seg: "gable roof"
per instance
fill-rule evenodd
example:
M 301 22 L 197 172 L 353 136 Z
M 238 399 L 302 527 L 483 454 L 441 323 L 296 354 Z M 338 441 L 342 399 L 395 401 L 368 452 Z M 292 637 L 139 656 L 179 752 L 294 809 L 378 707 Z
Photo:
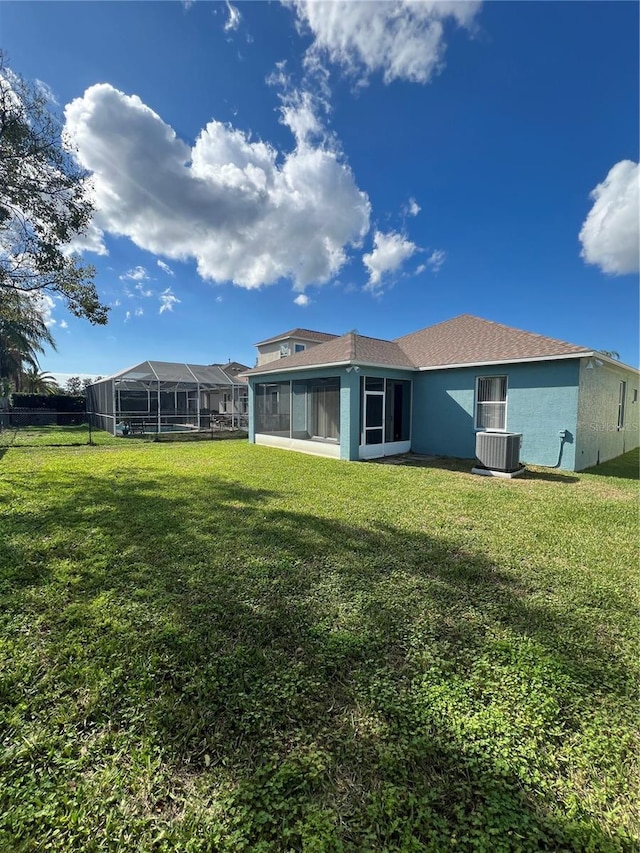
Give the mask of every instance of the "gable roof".
M 397 343 L 359 335 L 352 331 L 338 337 L 334 336 L 328 341 L 296 354 L 288 356 L 284 359 L 272 361 L 247 371 L 247 375 L 281 372 L 309 367 L 331 365 L 345 365 L 356 363 L 382 367 L 389 366 L 414 370 L 413 365 Z
M 254 344 L 255 347 L 270 343 L 274 343 L 283 340 L 293 338 L 321 343 L 339 337 L 335 334 L 309 330 L 300 328 L 296 328 Z
M 332 336 L 330 340 L 297 354 L 288 356 L 285 362 L 277 360 L 248 371 L 246 375 L 281 372 L 319 366 L 358 364 L 381 367 L 393 367 L 409 369 L 431 369 L 480 364 L 585 356 L 594 353 L 591 349 L 490 321 L 467 314 L 459 316 L 390 341 L 362 336 L 352 331 L 340 337 Z
M 469 314 L 462 315 L 401 337 L 395 341 L 417 367 L 422 368 L 531 359 L 535 359 L 591 353 L 591 349 L 482 319 Z

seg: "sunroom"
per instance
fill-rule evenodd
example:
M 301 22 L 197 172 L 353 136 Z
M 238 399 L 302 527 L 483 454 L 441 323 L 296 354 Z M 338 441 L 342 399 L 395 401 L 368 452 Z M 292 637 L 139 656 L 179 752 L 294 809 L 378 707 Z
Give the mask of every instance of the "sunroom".
M 309 377 L 274 381 L 256 382 L 253 386 L 253 426 L 256 443 L 295 449 L 326 456 L 340 457 L 340 395 L 341 381 L 339 376 L 313 376 Z
M 367 373 L 363 375 L 365 368 L 350 366 L 332 375 L 310 375 L 293 378 L 271 377 L 266 381 L 251 381 L 253 408 L 250 433 L 251 440 L 257 443 L 343 459 L 366 459 L 406 452 L 410 449 L 411 431 L 411 379 L 396 376 Z

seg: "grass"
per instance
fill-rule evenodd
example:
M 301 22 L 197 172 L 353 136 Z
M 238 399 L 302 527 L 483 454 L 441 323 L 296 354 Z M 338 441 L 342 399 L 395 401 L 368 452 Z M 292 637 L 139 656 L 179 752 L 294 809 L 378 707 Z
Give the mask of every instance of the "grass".
M 407 466 L 343 463 L 231 442 L 171 444 L 122 441 L 98 447 L 0 449 L 0 637 L 0 850 L 5 851 L 372 851 L 637 851 L 638 740 L 637 452 L 587 475 L 535 470 L 512 482 L 473 477 L 462 464 Z
M 0 432 L 0 449 L 8 447 L 42 447 L 51 446 L 55 447 L 88 445 L 90 440 L 99 446 L 116 443 L 118 439 L 108 433 L 98 430 L 92 430 L 90 435 L 88 424 L 84 424 L 63 426 L 55 425 L 4 427 Z
M 243 430 L 216 430 L 154 434 L 150 433 L 130 435 L 125 438 L 121 436 L 114 436 L 104 431 L 94 429 L 90 431 L 87 423 L 76 425 L 54 425 L 7 427 L 0 430 L 0 449 L 8 447 L 68 447 L 92 444 L 98 446 L 120 444 L 124 441 L 133 441 L 180 442 L 222 440 L 247 437 L 247 432 Z

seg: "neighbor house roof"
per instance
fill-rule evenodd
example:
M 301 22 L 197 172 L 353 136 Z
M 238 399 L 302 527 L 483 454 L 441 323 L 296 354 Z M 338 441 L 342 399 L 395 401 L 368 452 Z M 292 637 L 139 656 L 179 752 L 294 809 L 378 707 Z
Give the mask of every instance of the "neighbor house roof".
M 524 331 L 466 314 L 390 341 L 362 336 L 352 332 L 286 358 L 286 363 L 277 360 L 247 371 L 247 375 L 252 375 L 302 369 L 306 367 L 343 364 L 354 364 L 412 369 L 430 369 L 479 364 L 573 357 L 592 354 L 594 350 L 548 337 Z
M 463 314 L 450 320 L 442 322 L 396 339 L 397 343 L 417 367 L 422 368 L 529 359 L 533 360 L 564 355 L 574 355 L 593 351 L 587 348 L 483 319 L 467 314 Z
M 283 333 L 256 343 L 254 346 L 259 346 L 270 343 L 274 343 L 283 340 L 293 338 L 321 343 L 332 339 L 338 337 L 334 334 L 310 330 L 300 328 L 296 328 Z
M 232 382 L 246 384 L 247 380 L 244 374 L 249 368 L 248 366 L 234 361 L 230 361 L 226 363 L 214 363 L 210 366 L 220 369 L 225 375 L 229 377 Z

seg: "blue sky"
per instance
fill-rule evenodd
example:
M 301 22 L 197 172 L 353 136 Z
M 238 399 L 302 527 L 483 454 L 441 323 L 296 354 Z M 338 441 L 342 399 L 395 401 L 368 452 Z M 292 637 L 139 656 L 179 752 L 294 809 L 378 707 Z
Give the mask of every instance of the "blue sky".
M 93 172 L 97 209 L 93 230 L 76 246 L 96 268 L 100 297 L 112 307 L 108 326 L 99 329 L 68 314 L 58 302 L 50 307 L 58 351 L 42 358 L 42 367 L 54 373 L 108 374 L 146 359 L 208 363 L 232 359 L 253 365 L 255 342 L 295 326 L 392 338 L 464 312 L 598 349 L 618 350 L 624 362 L 638 364 L 638 4 L 634 3 L 317 3 L 134 2 L 130 3 L 26 3 L 0 3 L 1 44 L 13 69 L 48 86 L 75 142 L 81 163 Z

